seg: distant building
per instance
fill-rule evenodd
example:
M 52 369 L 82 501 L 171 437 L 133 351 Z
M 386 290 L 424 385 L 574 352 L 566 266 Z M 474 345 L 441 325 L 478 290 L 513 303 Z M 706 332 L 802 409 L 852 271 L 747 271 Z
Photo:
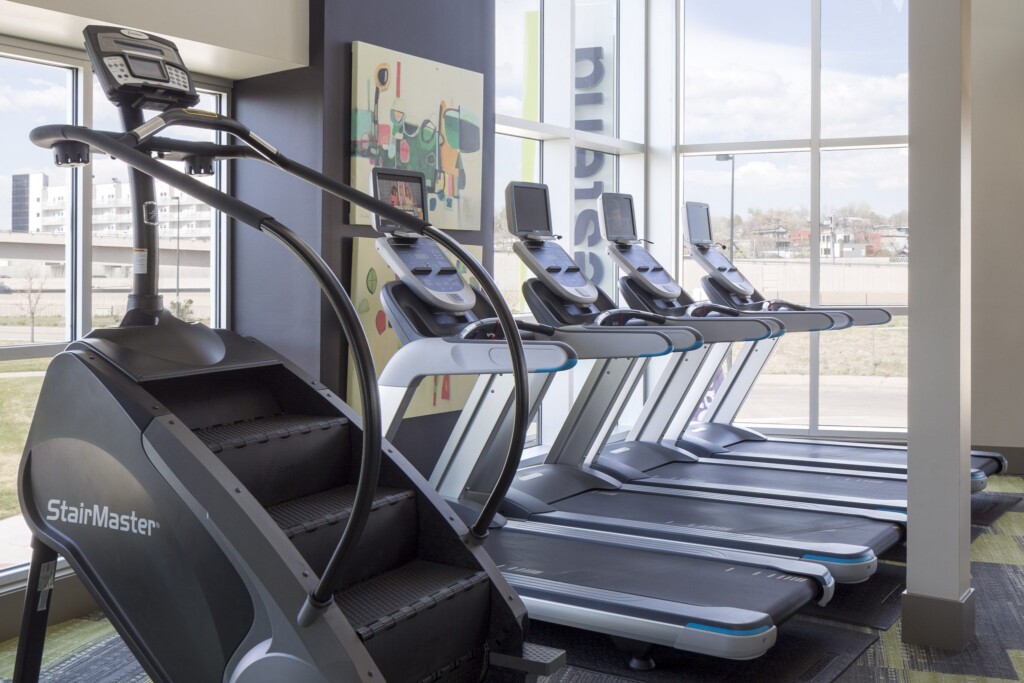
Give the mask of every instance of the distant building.
M 10 208 L 10 231 L 20 233 L 59 233 L 66 231 L 70 217 L 66 185 L 51 186 L 45 173 L 11 175 Z M 209 237 L 213 228 L 213 211 L 208 206 L 157 181 L 156 192 L 160 220 L 159 231 L 162 236 L 177 236 L 179 229 L 182 237 Z M 115 179 L 110 183 L 93 183 L 92 226 L 94 236 L 129 236 L 132 229 L 132 210 L 129 184 Z
M 48 176 L 43 173 L 30 173 L 26 174 L 16 174 L 11 177 L 11 231 L 21 233 L 40 232 L 41 228 L 42 199 L 45 195 L 48 184 Z
M 787 258 L 791 257 L 791 247 L 790 230 L 780 225 L 769 228 L 760 228 L 753 231 L 756 248 L 755 257 Z

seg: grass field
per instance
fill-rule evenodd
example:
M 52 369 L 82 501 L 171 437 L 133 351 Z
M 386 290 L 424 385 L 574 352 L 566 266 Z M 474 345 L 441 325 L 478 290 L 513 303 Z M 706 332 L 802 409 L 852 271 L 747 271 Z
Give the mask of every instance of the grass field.
M 857 328 L 820 334 L 821 376 L 858 376 L 903 377 L 907 376 L 908 329 L 906 317 L 900 317 L 883 326 Z M 810 336 L 805 334 L 795 334 L 781 338 L 765 371 L 767 374 L 806 375 L 809 371 Z
M 20 513 L 16 488 L 16 476 L 26 437 L 42 382 L 42 377 L 5 377 L 0 372 L 0 519 Z M 2 363 L 3 371 L 8 372 L 8 363 Z

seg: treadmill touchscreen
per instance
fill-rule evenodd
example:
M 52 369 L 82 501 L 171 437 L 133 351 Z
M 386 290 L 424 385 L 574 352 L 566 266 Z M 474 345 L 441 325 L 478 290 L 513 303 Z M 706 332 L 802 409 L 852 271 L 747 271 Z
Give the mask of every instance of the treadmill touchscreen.
M 540 236 L 549 236 L 553 234 L 551 223 L 551 216 L 547 188 L 543 186 L 514 184 L 512 188 L 512 209 L 511 216 L 513 220 L 509 220 L 509 229 L 517 236 L 535 235 Z
M 685 205 L 688 229 L 690 241 L 692 245 L 709 245 L 713 244 L 709 208 L 708 204 L 696 202 L 686 202 Z
M 605 193 L 602 198 L 602 206 L 605 229 L 605 238 L 610 241 L 631 241 L 637 239 L 637 231 L 632 197 L 625 194 L 617 194 Z
M 379 172 L 376 176 L 376 193 L 378 198 L 420 219 L 426 219 L 424 183 L 421 174 L 402 174 Z M 380 231 L 385 232 L 393 232 L 401 227 L 395 223 L 384 219 L 380 219 Z

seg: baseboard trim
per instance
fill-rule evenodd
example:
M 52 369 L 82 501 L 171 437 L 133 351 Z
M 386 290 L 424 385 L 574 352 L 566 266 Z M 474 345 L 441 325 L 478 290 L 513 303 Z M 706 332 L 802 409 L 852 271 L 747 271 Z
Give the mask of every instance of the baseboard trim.
M 978 450 L 985 450 L 994 451 L 1000 453 L 1006 458 L 1008 467 L 1006 474 L 1020 475 L 1024 474 L 1024 447 L 1000 446 L 988 446 L 978 445 L 971 447 Z
M 904 592 L 902 606 L 902 640 L 908 643 L 954 651 L 962 651 L 975 636 L 975 593 L 971 587 L 960 600 L 952 600 Z
M 58 576 L 54 584 L 49 620 L 49 624 L 53 625 L 94 612 L 100 609 L 85 587 L 73 572 L 67 570 L 65 576 Z M 25 597 L 25 582 L 20 585 L 14 586 L 0 594 L 0 641 L 16 638 L 19 634 Z

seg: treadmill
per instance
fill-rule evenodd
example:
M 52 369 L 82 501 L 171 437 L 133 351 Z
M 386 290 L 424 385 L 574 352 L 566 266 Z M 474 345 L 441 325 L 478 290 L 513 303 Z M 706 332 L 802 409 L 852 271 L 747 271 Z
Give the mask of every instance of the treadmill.
M 691 496 L 680 492 L 631 487 L 601 473 L 568 465 L 550 465 L 522 469 L 501 509 L 513 518 L 764 553 L 823 563 L 841 584 L 866 580 L 877 568 L 877 557 L 903 539 L 902 515 L 887 513 L 884 519 L 864 519 L 860 512 L 819 508 L 788 509 L 761 501 L 725 496 Z M 472 337 L 491 333 L 490 314 L 440 253 L 414 260 L 405 247 L 382 241 L 378 249 L 401 280 L 384 288 L 382 299 L 411 364 L 403 378 L 389 380 L 382 392 L 390 406 L 407 400 L 407 387 L 418 373 L 471 374 L 447 358 L 456 355 L 436 337 Z M 491 375 L 479 381 L 445 449 L 428 476 L 445 497 L 455 501 L 466 496 L 466 481 L 474 492 L 487 490 L 507 439 L 510 387 L 507 377 Z M 688 328 L 612 327 L 607 328 L 528 326 L 535 339 L 557 339 L 570 345 L 578 358 L 604 361 L 625 355 L 648 356 L 668 350 L 666 335 L 683 336 L 682 345 L 691 346 L 692 334 Z M 532 406 L 537 409 L 553 374 L 537 372 L 531 387 Z M 390 178 L 411 176 L 380 170 L 377 193 L 382 197 L 391 192 Z M 758 320 L 733 324 L 736 334 L 745 335 L 768 328 Z M 560 369 L 562 360 L 554 356 L 541 364 L 543 368 Z M 396 357 L 384 372 L 391 379 L 401 366 Z M 427 367 L 421 361 L 426 354 L 433 360 Z M 413 196 L 418 196 L 418 184 L 408 181 L 414 188 Z M 397 414 L 405 408 L 393 408 L 388 414 Z M 416 246 L 419 254 L 430 245 Z
M 789 508 L 812 503 L 863 509 L 865 515 L 890 512 L 906 513 L 906 476 L 888 473 L 812 468 L 786 464 L 742 462 L 729 460 L 704 460 L 697 454 L 671 444 L 635 441 L 607 443 L 627 398 L 637 386 L 644 364 L 621 358 L 604 361 L 593 370 L 543 462 L 551 464 L 590 465 L 630 484 L 721 494 L 727 493 L 790 502 Z M 532 205 L 547 206 L 547 187 L 530 183 L 511 183 L 506 192 L 506 206 L 510 228 L 520 239 L 513 247 L 536 276 L 523 284 L 524 297 L 538 322 L 556 327 L 582 325 L 599 326 L 615 323 L 634 325 L 662 322 L 658 329 L 667 330 L 675 323 L 703 330 L 705 325 L 719 325 L 718 321 L 705 318 L 667 319 L 660 315 L 618 308 L 576 265 L 553 239 L 549 223 L 541 231 L 518 225 L 518 217 L 539 212 Z M 812 315 L 832 317 L 812 311 Z
M 701 449 L 718 457 L 747 462 L 797 464 L 816 467 L 852 469 L 905 474 L 907 467 L 907 450 L 905 446 L 838 441 L 768 437 L 756 431 L 734 425 L 733 421 L 769 357 L 775 343 L 759 342 L 756 362 L 751 359 L 742 365 L 742 371 L 720 391 L 702 422 L 691 425 L 681 437 L 689 447 Z M 862 307 L 809 307 L 782 300 L 767 300 L 713 242 L 708 204 L 696 202 L 685 202 L 691 256 L 709 274 L 701 280 L 709 299 L 715 303 L 741 311 L 770 311 L 772 316 L 781 311 L 821 311 L 830 314 L 840 312 L 852 316 L 855 325 L 879 325 L 892 319 L 885 309 Z M 623 294 L 630 304 L 642 309 L 660 312 L 673 305 L 672 297 L 667 297 L 644 284 L 644 273 L 636 272 Z M 984 490 L 988 476 L 1005 472 L 1007 465 L 1005 457 L 1000 453 L 976 450 L 971 453 L 971 474 L 972 492 Z M 676 299 L 676 305 L 683 304 L 690 298 Z
M 514 520 L 498 515 L 488 529 L 482 544 L 527 606 L 531 618 L 608 634 L 630 644 L 636 667 L 651 666 L 646 651 L 652 643 L 726 658 L 743 659 L 758 657 L 775 643 L 776 626 L 809 602 L 827 603 L 835 585 L 827 569 L 818 564 L 740 550 L 712 548 L 670 540 L 634 537 L 614 530 L 571 528 L 534 520 Z M 383 236 L 375 242 L 378 250 L 400 278 L 381 287 L 381 296 L 389 321 L 403 344 L 379 377 L 386 435 L 396 436 L 413 395 L 423 378 L 436 374 L 483 375 L 474 393 L 488 393 L 485 377 L 508 377 L 510 356 L 493 317 L 495 312 L 475 288 L 466 284 L 443 252 L 434 244 L 378 219 Z M 496 462 L 486 471 L 460 459 L 436 468 L 431 481 L 459 515 L 474 519 L 496 482 Z M 576 354 L 564 341 L 577 333 L 522 322 L 521 331 L 532 377 L 546 378 L 575 364 Z M 378 197 L 399 184 L 419 212 L 427 209 L 422 174 L 378 167 L 372 175 Z M 644 354 L 664 353 L 670 345 L 666 336 L 644 329 L 623 331 L 601 343 L 629 341 Z M 615 493 L 615 484 L 594 475 L 579 495 L 601 496 L 603 491 Z M 582 477 L 564 468 L 535 475 L 554 484 L 559 474 L 568 479 L 564 488 L 581 485 Z M 480 440 L 487 431 L 484 424 L 470 435 Z M 472 399 L 461 419 L 479 408 Z M 466 438 L 460 453 L 471 454 Z M 538 386 L 530 382 L 531 395 Z

